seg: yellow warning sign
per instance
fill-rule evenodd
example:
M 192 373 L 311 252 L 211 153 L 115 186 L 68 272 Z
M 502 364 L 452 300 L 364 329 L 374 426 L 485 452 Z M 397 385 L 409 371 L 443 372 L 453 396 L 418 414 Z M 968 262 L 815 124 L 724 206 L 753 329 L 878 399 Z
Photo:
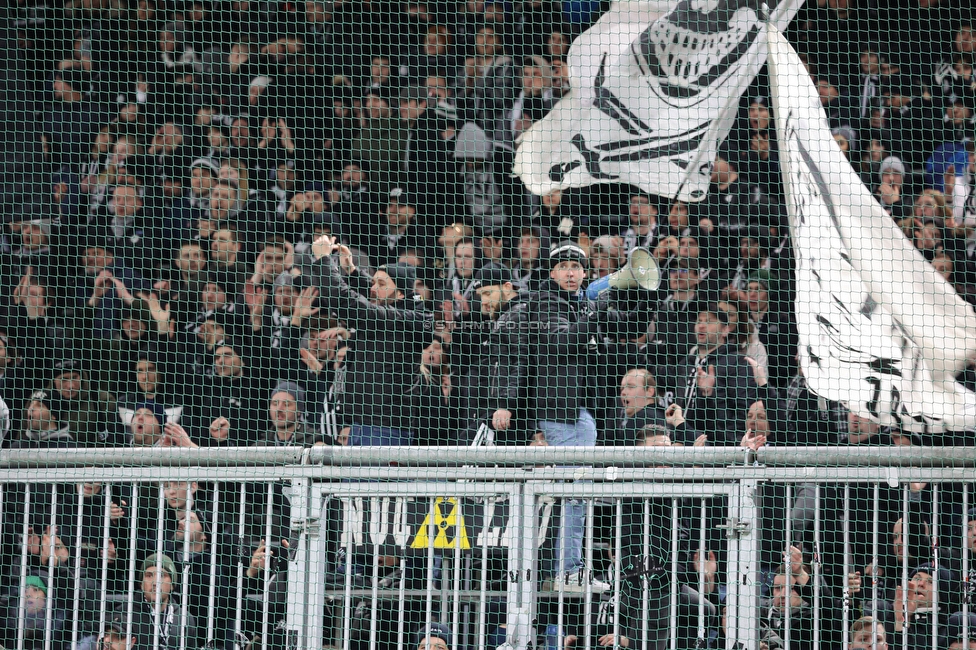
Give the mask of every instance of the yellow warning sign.
M 431 516 L 433 515 L 433 527 L 435 534 L 432 546 L 438 549 L 454 549 L 458 543 L 461 549 L 470 549 L 471 547 L 466 531 L 463 518 L 456 498 L 447 498 L 439 497 L 435 500 L 433 512 L 429 512 L 418 530 L 410 548 L 422 549 L 431 547 L 429 536 L 431 528 Z

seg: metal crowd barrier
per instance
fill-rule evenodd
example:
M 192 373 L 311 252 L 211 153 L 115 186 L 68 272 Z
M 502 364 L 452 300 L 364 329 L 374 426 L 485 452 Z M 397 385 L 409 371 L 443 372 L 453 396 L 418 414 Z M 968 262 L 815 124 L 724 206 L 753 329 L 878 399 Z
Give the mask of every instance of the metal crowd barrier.
M 417 630 L 436 622 L 450 627 L 453 649 L 596 647 L 603 644 L 656 648 L 854 648 L 851 626 L 865 615 L 884 626 L 887 642 L 940 649 L 951 629 L 970 637 L 970 553 L 976 545 L 967 535 L 976 452 L 969 450 L 869 448 L 771 449 L 750 454 L 736 449 L 441 449 L 303 450 L 147 450 L 0 453 L 3 600 L 6 648 L 83 649 L 117 631 L 155 650 L 207 648 L 418 648 Z M 583 513 L 581 586 L 550 580 L 567 536 L 568 507 Z M 802 590 L 787 576 L 787 599 L 797 590 L 802 606 L 776 609 L 776 565 L 789 560 L 795 547 L 808 580 Z M 163 600 L 164 580 L 145 581 L 146 572 L 166 573 L 166 556 L 175 568 L 168 614 L 156 616 L 146 600 Z M 919 566 L 929 566 L 929 600 L 909 611 L 907 591 Z M 43 608 L 24 596 L 36 573 L 47 577 Z M 584 586 L 607 581 L 603 594 Z M 433 481 L 427 465 L 442 467 Z M 867 648 L 885 641 L 874 636 Z

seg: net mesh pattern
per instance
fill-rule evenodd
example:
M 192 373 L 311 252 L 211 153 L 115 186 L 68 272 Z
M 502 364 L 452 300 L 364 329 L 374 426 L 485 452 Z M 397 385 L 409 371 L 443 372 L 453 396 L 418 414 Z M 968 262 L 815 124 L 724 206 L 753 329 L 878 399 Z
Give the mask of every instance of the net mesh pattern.
M 972 9 L 965 0 L 678 1 L 510 0 L 17 0 L 0 9 L 0 212 L 0 649 L 354 649 L 699 648 L 964 650 L 976 626 L 970 607 L 976 512 L 970 509 L 976 403 L 976 45 Z

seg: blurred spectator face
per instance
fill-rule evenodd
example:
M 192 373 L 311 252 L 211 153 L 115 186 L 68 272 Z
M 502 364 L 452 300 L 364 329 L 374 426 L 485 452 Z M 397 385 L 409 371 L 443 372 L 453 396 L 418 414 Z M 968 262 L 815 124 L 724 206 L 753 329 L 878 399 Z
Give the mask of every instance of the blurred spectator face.
M 933 267 L 946 281 L 951 282 L 953 270 L 953 263 L 951 258 L 943 254 L 939 254 L 931 262 Z
M 136 367 L 136 380 L 140 390 L 147 394 L 154 394 L 157 390 L 159 378 L 158 372 L 155 363 L 147 359 L 142 359 L 137 362 Z
M 98 648 L 98 650 L 126 650 L 131 647 L 135 647 L 134 637 L 131 646 L 127 643 L 125 637 L 113 631 L 106 631 L 105 635 L 102 637 L 101 644 Z
M 673 267 L 669 269 L 669 281 L 668 285 L 671 291 L 678 292 L 686 292 L 695 290 L 700 282 L 700 276 L 696 269 Z
M 865 156 L 871 163 L 879 163 L 887 156 L 887 152 L 883 144 L 878 139 L 872 139 L 869 143 Z
M 218 376 L 226 378 L 239 377 L 243 375 L 243 360 L 231 346 L 222 346 L 215 350 L 214 372 Z
M 498 53 L 499 47 L 499 43 L 498 38 L 493 29 L 485 27 L 479 30 L 476 35 L 475 42 L 475 52 L 478 57 L 493 57 Z
M 541 243 L 540 239 L 533 234 L 523 234 L 520 238 L 518 249 L 519 257 L 521 263 L 524 268 L 531 268 L 540 257 Z
M 57 428 L 57 423 L 54 419 L 51 411 L 47 405 L 41 402 L 34 400 L 29 403 L 26 411 L 25 424 L 25 428 L 30 431 L 39 432 L 51 431 Z
M 264 249 L 264 275 L 267 282 L 272 282 L 279 275 L 286 270 L 286 250 L 280 245 L 275 244 L 273 245 L 267 245 Z
M 700 254 L 699 245 L 696 238 L 689 236 L 679 238 L 678 256 L 682 258 L 694 259 L 698 259 Z
M 422 101 L 412 100 L 399 103 L 399 118 L 405 122 L 412 123 L 416 121 L 423 115 L 427 108 L 428 103 L 426 100 Z
M 678 232 L 682 231 L 689 226 L 689 213 L 687 204 L 681 201 L 675 201 L 670 208 L 668 216 L 669 228 L 673 231 Z
M 673 446 L 672 440 L 671 440 L 669 435 L 662 433 L 646 433 L 643 438 L 638 440 L 636 446 L 655 447 L 669 447 Z
M 766 409 L 763 402 L 757 401 L 750 406 L 747 413 L 746 422 L 746 431 L 752 431 L 757 434 L 768 436 L 770 431 Z
M 711 183 L 719 186 L 720 189 L 726 189 L 737 177 L 737 173 L 730 163 L 722 157 L 716 157 L 712 167 L 711 178 Z
M 142 201 L 138 194 L 137 188 L 130 185 L 120 185 L 114 189 L 112 202 L 114 214 L 118 217 L 123 218 L 130 218 L 136 215 L 142 207 Z
M 159 605 L 164 606 L 168 604 L 172 588 L 172 578 L 167 572 L 155 566 L 150 566 L 145 570 L 142 581 L 142 592 L 145 599 L 148 603 L 156 604 L 156 598 L 157 584 L 160 592 L 160 601 Z M 157 574 L 159 578 L 157 581 Z
M 769 128 L 770 118 L 768 107 L 759 102 L 754 102 L 750 104 L 748 111 L 748 118 L 751 130 L 756 131 L 764 131 Z
M 963 24 L 957 32 L 954 39 L 954 45 L 957 52 L 965 54 L 971 54 L 976 52 L 976 38 L 973 33 L 972 26 Z
M 225 292 L 217 283 L 207 283 L 201 292 L 201 305 L 205 311 L 211 312 L 216 311 L 224 307 L 227 301 Z
M 552 71 L 537 65 L 529 65 L 522 68 L 522 82 L 523 90 L 527 96 L 534 97 L 542 96 L 544 92 L 550 88 L 551 84 Z
M 427 91 L 428 95 L 434 98 L 438 101 L 447 101 L 450 97 L 450 93 L 447 81 L 444 77 L 436 75 L 427 76 L 424 84 Z
M 296 222 L 300 220 L 304 212 L 308 212 L 314 214 L 320 214 L 324 213 L 326 209 L 325 200 L 322 194 L 316 191 L 309 191 L 296 194 L 290 201 L 290 208 L 286 214 L 286 219 L 292 222 Z
M 724 343 L 729 333 L 729 326 L 724 324 L 719 320 L 718 316 L 710 312 L 701 312 L 698 316 L 695 327 L 696 342 L 700 349 L 710 349 L 718 347 Z
M 280 164 L 276 169 L 276 185 L 281 189 L 287 192 L 293 190 L 295 186 L 295 171 L 286 164 Z
M 611 274 L 615 269 L 611 260 L 611 256 L 609 251 L 600 246 L 593 246 L 590 256 L 590 267 L 591 277 L 596 279 L 604 277 Z
M 924 193 L 916 199 L 914 207 L 914 216 L 920 218 L 942 218 L 943 214 L 936 197 L 930 194 Z
M 493 261 L 497 262 L 501 260 L 504 252 L 504 240 L 500 237 L 490 236 L 486 236 L 481 239 L 481 249 L 483 257 L 488 261 Z
M 55 531 L 52 535 L 51 527 L 47 527 L 41 536 L 31 530 L 28 535 L 26 543 L 28 553 L 38 557 L 42 565 L 47 566 L 53 560 L 54 567 L 66 565 L 69 560 L 69 551 Z
M 175 124 L 171 122 L 167 122 L 158 128 L 151 142 L 149 153 L 155 155 L 171 156 L 183 144 L 183 134 L 181 129 Z
M 230 143 L 233 148 L 245 148 L 251 145 L 251 133 L 249 125 L 246 119 L 238 118 L 231 123 L 230 130 Z
M 976 519 L 972 519 L 967 522 L 967 547 L 971 553 L 976 552 Z
M 53 385 L 56 392 L 64 399 L 69 400 L 77 398 L 80 394 L 82 386 L 82 378 L 80 373 L 76 372 L 69 372 L 58 375 L 54 380 Z
M 564 291 L 571 293 L 576 293 L 581 289 L 585 276 L 585 271 L 583 266 L 579 262 L 571 260 L 564 260 L 555 265 L 550 272 L 551 279 Z
M 561 59 L 568 55 L 570 44 L 570 40 L 567 36 L 560 32 L 556 31 L 549 36 L 546 43 L 549 57 L 553 59 Z
M 840 95 L 839 90 L 828 81 L 824 79 L 819 79 L 816 83 L 818 93 L 822 105 L 826 106 L 838 99 Z
M 199 198 L 208 195 L 213 185 L 213 173 L 209 168 L 198 166 L 192 169 L 190 181 L 190 189 L 193 195 Z
M 204 270 L 206 266 L 206 259 L 202 249 L 199 244 L 193 243 L 181 246 L 176 263 L 177 268 L 186 276 L 192 277 L 196 276 Z
M 787 606 L 787 593 L 789 596 L 789 607 L 797 607 L 801 605 L 802 600 L 796 590 L 792 588 L 793 577 L 780 574 L 775 576 L 773 586 L 773 607 L 783 611 Z
M 305 12 L 305 17 L 306 21 L 315 24 L 319 24 L 327 22 L 328 16 L 323 2 L 312 0 L 304 2 Z
M 444 639 L 437 637 L 427 637 L 422 640 L 418 646 L 417 650 L 448 650 L 448 646 Z
M 233 187 L 221 184 L 213 187 L 210 193 L 209 202 L 209 214 L 211 219 L 215 221 L 223 221 L 227 219 L 237 200 L 237 192 Z
M 391 304 L 404 298 L 403 293 L 399 291 L 393 279 L 384 271 L 377 271 L 373 276 L 373 280 L 370 291 L 371 300 L 374 304 L 383 305 Z
M 2 372 L 12 360 L 8 355 L 7 347 L 5 342 L 0 338 L 0 372 Z
M 390 81 L 391 69 L 389 58 L 382 56 L 377 56 L 372 58 L 370 69 L 370 78 L 371 84 L 382 85 Z
M 976 649 L 976 641 L 966 641 L 961 639 L 952 642 L 949 646 L 949 650 L 972 650 Z
M 89 246 L 86 250 L 81 262 L 85 269 L 85 275 L 97 275 L 106 269 L 115 259 L 109 252 L 100 246 Z
M 473 243 L 469 242 L 464 242 L 457 245 L 455 252 L 455 264 L 457 275 L 462 278 L 467 279 L 473 276 L 475 263 L 475 252 Z
M 341 174 L 341 183 L 344 189 L 354 191 L 359 189 L 364 182 L 364 174 L 358 165 L 351 164 L 344 167 Z
M 955 128 L 960 129 L 965 127 L 972 115 L 971 110 L 960 101 L 958 101 L 946 108 L 946 120 Z
M 634 369 L 627 372 L 622 379 L 620 393 L 620 400 L 627 416 L 632 417 L 646 407 L 654 403 L 656 390 L 652 385 L 648 385 L 648 370 Z
M 185 511 L 178 513 L 178 519 L 177 528 L 174 534 L 174 541 L 182 544 L 187 537 L 189 541 L 189 550 L 190 554 L 204 552 L 206 540 L 206 535 L 202 524 L 197 513 L 191 509 L 189 512 Z
M 392 226 L 403 227 L 410 225 L 416 214 L 416 210 L 413 206 L 407 205 L 402 205 L 396 202 L 392 202 L 387 205 L 386 214 L 388 224 Z
M 216 262 L 224 264 L 233 264 L 236 260 L 236 256 L 239 251 L 240 247 L 232 232 L 225 229 L 216 231 L 212 236 L 211 243 L 211 258 Z
M 630 198 L 629 209 L 629 217 L 631 226 L 637 229 L 649 228 L 657 223 L 658 212 L 655 206 L 651 204 L 649 197 L 642 195 L 635 195 Z
M 937 225 L 933 222 L 923 223 L 921 227 L 916 229 L 915 234 L 915 244 L 918 249 L 924 251 L 936 251 L 941 245 L 941 234 Z
M 881 174 L 881 183 L 883 184 L 887 183 L 893 187 L 901 187 L 903 184 L 903 176 L 902 174 L 892 170 L 887 170 Z
M 275 305 L 282 315 L 287 316 L 291 315 L 296 301 L 300 293 L 292 286 L 280 286 L 275 288 L 274 295 L 274 299 Z
M 154 446 L 160 439 L 162 435 L 162 428 L 161 424 L 157 419 L 154 413 L 148 409 L 143 408 L 136 411 L 133 416 L 130 425 L 130 431 L 133 437 L 133 442 L 134 446 L 143 446 L 147 447 Z
M 450 34 L 446 26 L 436 25 L 428 28 L 424 38 L 423 49 L 425 55 L 430 57 L 447 55 L 450 43 Z
M 439 341 L 435 341 L 422 350 L 421 364 L 430 369 L 439 369 L 443 364 L 443 346 Z
M 211 349 L 225 338 L 225 332 L 223 327 L 210 320 L 206 320 L 200 327 L 197 337 L 200 341 L 204 342 L 208 349 Z
M 27 585 L 24 594 L 24 606 L 28 615 L 38 615 L 44 613 L 46 606 L 46 595 L 42 589 L 34 585 Z
M 740 244 L 739 248 L 740 258 L 744 260 L 761 258 L 761 252 L 759 242 L 755 239 L 751 237 L 742 237 L 740 240 Z
M 874 435 L 880 432 L 880 426 L 876 423 L 867 418 L 863 418 L 850 411 L 848 415 L 848 430 L 850 434 L 867 434 Z
M 312 331 L 309 336 L 309 349 L 317 360 L 335 360 L 340 344 L 344 337 L 343 331 L 338 328 L 329 328 L 331 329 Z
M 888 645 L 886 641 L 886 632 L 883 624 L 876 621 L 873 625 L 874 629 L 874 635 L 871 629 L 863 629 L 853 634 L 852 639 L 851 650 L 888 650 Z
M 142 336 L 147 332 L 147 326 L 142 320 L 130 317 L 124 317 L 120 323 L 123 335 L 130 341 L 136 341 L 142 338 Z
M 555 212 L 561 204 L 561 200 L 563 195 L 562 190 L 558 189 L 542 196 L 541 199 L 542 205 L 551 212 Z
M 460 223 L 456 223 L 444 227 L 437 241 L 443 249 L 445 257 L 448 261 L 453 262 L 454 251 L 458 242 L 465 237 L 469 237 L 473 234 L 470 226 Z
M 229 151 L 230 145 L 230 140 L 224 131 L 220 127 L 213 126 L 208 129 L 207 136 L 208 145 L 216 152 L 220 154 L 225 154 Z
M 366 97 L 365 108 L 366 115 L 370 119 L 382 119 L 391 117 L 392 113 L 389 105 L 387 101 L 374 94 L 370 94 Z
M 892 527 L 892 545 L 893 553 L 899 564 L 901 564 L 905 555 L 905 550 L 902 519 L 898 518 L 894 523 Z
M 881 64 L 879 56 L 873 52 L 867 51 L 861 53 L 859 58 L 861 74 L 875 76 L 881 74 Z
M 908 589 L 909 593 L 907 595 L 910 599 L 913 593 L 917 607 L 932 607 L 933 581 L 931 574 L 923 571 L 917 573 L 910 579 Z
M 506 285 L 488 285 L 479 287 L 477 291 L 481 301 L 481 310 L 484 315 L 492 317 L 500 312 L 506 302 L 505 291 L 506 291 Z M 508 285 L 507 290 L 512 291 L 512 286 Z
M 752 134 L 750 138 L 750 150 L 758 155 L 761 160 L 768 160 L 770 153 L 770 149 L 769 136 L 767 132 L 758 132 Z
M 190 496 L 196 494 L 198 487 L 196 482 L 168 481 L 164 483 L 164 498 L 168 507 L 174 510 L 181 511 L 186 510 Z

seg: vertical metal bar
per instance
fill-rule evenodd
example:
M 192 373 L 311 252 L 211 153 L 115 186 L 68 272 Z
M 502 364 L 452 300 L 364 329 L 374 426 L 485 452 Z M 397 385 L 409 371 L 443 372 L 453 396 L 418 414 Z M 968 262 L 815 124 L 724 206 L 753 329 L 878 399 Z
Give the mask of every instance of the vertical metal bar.
M 57 535 L 57 514 L 58 484 L 50 484 L 51 490 L 51 502 L 49 532 L 48 583 L 50 595 L 45 598 L 45 609 L 44 650 L 51 650 L 53 618 L 54 584 L 56 560 L 57 560 L 55 539 Z
M 488 508 L 489 502 L 494 506 L 497 502 L 497 495 L 485 498 L 485 506 L 482 511 L 483 521 L 481 529 L 481 566 L 478 621 L 477 642 L 477 650 L 486 650 L 486 631 L 487 587 L 488 571 L 487 567 L 488 561 L 488 534 L 491 524 L 488 517 L 489 512 L 494 512 L 494 507 Z
M 353 531 L 349 530 L 346 536 L 346 554 L 344 572 L 343 625 L 343 650 L 349 650 L 351 643 L 351 637 L 352 597 L 351 593 L 352 583 L 353 545 Z M 355 505 L 354 497 L 350 497 L 344 500 L 344 508 L 350 509 L 344 514 L 351 515 Z M 345 521 L 352 521 L 352 516 L 347 516 Z
M 844 578 L 844 584 L 842 618 L 842 650 L 848 650 L 849 638 L 851 596 L 849 585 L 846 578 L 850 571 L 850 485 L 845 482 L 843 494 L 843 562 L 842 574 Z
M 677 621 L 677 580 L 675 579 L 678 574 L 678 500 L 675 498 L 671 498 L 671 561 L 670 600 L 669 626 L 670 644 L 671 650 L 677 650 L 677 645 L 678 630 Z
M 872 534 L 872 566 L 877 567 L 879 563 L 878 550 L 879 552 L 879 530 L 880 508 L 880 484 L 875 482 L 873 494 L 873 511 Z M 878 614 L 877 589 L 872 587 L 872 617 L 876 622 L 878 619 Z M 877 635 L 872 633 L 872 650 L 877 650 Z M 862 592 L 866 585 L 866 575 L 861 587 Z
M 902 630 L 902 648 L 908 648 L 908 619 L 907 602 L 908 568 L 908 550 L 909 500 L 910 483 L 906 483 L 903 489 L 902 520 L 901 534 L 902 538 L 902 595 L 903 593 L 902 604 L 903 621 Z M 847 650 L 846 645 L 844 650 Z
M 555 570 L 555 579 L 557 586 L 557 622 L 558 648 L 563 648 L 565 633 L 565 573 L 562 568 L 567 549 L 567 498 L 563 497 L 560 510 L 560 529 L 557 537 L 559 548 L 556 559 Z
M 140 484 L 132 484 L 130 497 L 131 501 L 129 519 L 130 517 L 128 572 L 126 625 L 127 638 L 131 638 L 133 625 L 135 596 L 136 570 L 136 558 L 138 523 Z
M 74 561 L 74 583 L 72 599 L 72 628 L 71 641 L 72 647 L 77 646 L 78 642 L 80 622 L 79 618 L 80 610 L 81 568 L 81 550 L 83 537 L 82 533 L 84 505 L 84 483 L 76 485 L 75 491 L 77 504 L 75 520 L 75 538 L 74 547 L 76 551 Z M 0 503 L 2 503 L 2 494 L 0 494 Z
M 27 573 L 27 552 L 28 546 L 27 542 L 30 533 L 29 518 L 31 490 L 31 483 L 24 483 L 24 505 L 22 529 L 23 541 L 21 551 L 21 560 L 19 586 L 19 592 L 21 596 L 18 609 L 17 650 L 24 650 L 26 628 L 26 601 L 23 595 L 25 593 Z M 38 535 L 41 540 L 43 535 Z
M 813 565 L 814 597 L 813 640 L 813 648 L 820 648 L 821 607 L 820 562 L 821 557 L 820 538 L 821 513 L 820 506 L 821 487 L 819 483 L 814 486 L 814 540 L 812 556 Z
M 963 624 L 963 639 L 969 639 L 969 609 L 970 589 L 974 586 L 969 583 L 969 555 L 970 551 L 968 541 L 969 513 L 969 500 L 968 483 L 963 483 L 962 490 L 963 534 L 962 570 L 964 590 L 963 609 L 962 608 L 963 616 L 962 620 Z
M 160 611 L 161 593 L 162 580 L 161 577 L 161 565 L 163 546 L 163 525 L 162 521 L 163 511 L 165 503 L 164 498 L 164 483 L 160 482 L 158 486 L 158 497 L 157 502 L 156 525 L 157 536 L 156 543 L 155 584 L 155 598 L 153 610 L 154 629 L 153 650 L 159 650 L 161 642 L 160 635 L 161 635 L 160 616 L 165 616 L 165 612 Z M 100 626 L 100 634 L 103 632 Z
M 590 650 L 592 643 L 592 591 L 591 587 L 593 560 L 593 536 L 594 502 L 590 498 L 586 503 L 585 536 L 585 564 L 583 568 L 584 589 L 585 633 L 585 650 Z
M 275 482 L 269 481 L 267 485 L 265 535 L 266 544 L 265 565 L 262 570 L 263 582 L 263 595 L 261 624 L 262 650 L 268 650 L 269 611 L 270 603 L 271 561 L 269 561 L 272 551 L 272 526 L 273 520 L 274 490 Z
M 405 592 L 407 568 L 407 541 L 408 535 L 402 536 L 401 548 L 400 565 L 401 569 L 398 590 L 398 609 L 397 638 L 397 649 L 404 648 L 405 623 Z M 404 498 L 403 507 L 403 520 L 407 522 L 408 505 L 408 501 Z
M 380 550 L 379 535 L 375 535 L 373 541 L 371 586 L 370 609 L 369 648 L 376 648 L 377 621 L 378 593 Z M 370 498 L 371 510 L 382 507 L 382 498 Z M 385 512 L 380 512 L 380 518 L 385 517 Z M 372 516 L 377 515 L 371 511 Z
M 785 650 L 790 650 L 791 632 L 791 603 L 793 586 L 792 563 L 792 549 L 793 545 L 792 534 L 793 499 L 792 485 L 786 483 L 785 488 L 786 511 L 785 515 L 786 537 L 786 543 L 787 547 L 785 561 L 786 572 L 785 581 L 785 602 L 783 610 L 784 616 L 784 643 Z
M 932 483 L 933 495 L 933 504 L 931 538 L 933 561 L 932 589 L 933 611 L 931 630 L 932 650 L 939 650 L 938 626 L 940 606 L 939 597 L 939 570 L 940 566 L 939 549 L 939 483 Z
M 428 529 L 427 562 L 426 589 L 426 598 L 425 627 L 432 623 L 433 607 L 434 555 L 434 542 L 436 530 L 435 521 L 437 510 L 437 499 L 432 497 L 429 502 Z
M 237 563 L 237 575 L 235 599 L 235 622 L 234 626 L 235 634 L 243 634 L 243 600 L 245 563 L 250 564 L 250 555 L 245 557 L 243 552 Z M 242 551 L 245 550 L 243 544 L 245 540 L 245 523 L 247 507 L 247 489 L 245 483 L 240 483 L 238 522 L 238 538 L 241 544 Z
M 216 539 L 218 524 L 218 514 L 220 506 L 220 495 L 221 483 L 213 483 L 213 498 L 209 544 L 210 548 L 210 557 L 209 594 L 207 614 L 207 627 L 206 640 L 208 644 L 214 643 L 216 634 L 215 623 L 216 583 L 217 549 Z
M 181 570 L 182 577 L 181 590 L 181 621 L 185 623 L 180 627 L 179 650 L 186 650 L 187 642 L 186 634 L 187 630 L 188 612 L 190 569 L 190 554 L 189 550 L 190 538 L 190 514 L 194 509 L 194 495 L 192 489 L 192 481 L 186 481 L 186 502 L 184 506 L 184 528 Z
M 613 616 L 612 629 L 614 637 L 613 648 L 621 647 L 621 636 L 619 619 L 622 602 L 620 591 L 621 582 L 622 556 L 622 540 L 623 532 L 622 499 L 618 498 L 615 502 L 616 517 L 615 534 L 614 573 L 614 579 L 613 583 L 616 605 L 613 609 Z
M 649 628 L 649 582 L 650 576 L 645 574 L 642 578 L 642 594 L 641 598 L 642 616 L 642 648 L 648 648 Z M 650 500 L 646 498 L 642 500 L 643 510 L 642 543 L 642 564 L 647 563 L 645 568 L 649 568 L 650 562 Z
M 452 629 L 457 638 L 460 638 L 460 629 L 459 625 L 460 615 L 460 604 L 461 572 L 462 567 L 461 560 L 461 532 L 464 528 L 462 499 L 458 498 L 455 506 L 456 526 L 454 541 L 454 568 Z
M 705 591 L 706 587 L 705 570 L 707 565 L 708 557 L 706 549 L 706 527 L 707 523 L 706 500 L 703 496 L 700 503 L 699 524 L 698 557 L 699 557 L 698 584 L 699 597 L 698 602 L 698 613 L 697 617 L 698 621 L 697 636 L 698 643 L 704 644 L 705 638 L 705 601 L 706 595 Z
M 102 526 L 102 533 L 100 543 L 101 551 L 101 581 L 99 612 L 99 635 L 101 636 L 104 632 L 105 623 L 107 619 L 107 596 L 108 574 L 108 545 L 111 521 L 112 489 L 112 484 L 107 484 L 104 489 L 105 497 L 105 505 Z

